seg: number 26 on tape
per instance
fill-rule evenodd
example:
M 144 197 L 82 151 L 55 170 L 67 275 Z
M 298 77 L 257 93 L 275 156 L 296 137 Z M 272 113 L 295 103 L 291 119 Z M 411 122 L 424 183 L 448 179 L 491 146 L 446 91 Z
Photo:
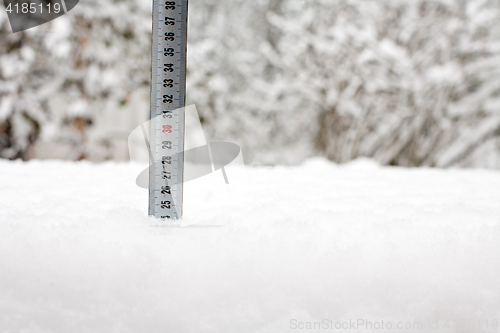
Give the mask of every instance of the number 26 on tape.
M 162 133 L 172 133 L 172 126 L 170 125 L 164 125 L 163 128 Z

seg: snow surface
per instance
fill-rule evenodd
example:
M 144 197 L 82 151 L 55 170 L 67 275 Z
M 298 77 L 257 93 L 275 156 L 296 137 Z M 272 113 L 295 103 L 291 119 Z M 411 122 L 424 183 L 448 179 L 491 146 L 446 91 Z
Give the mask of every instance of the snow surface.
M 227 169 L 230 185 L 225 185 L 220 172 L 186 184 L 185 228 L 171 227 L 146 217 L 147 191 L 135 186 L 134 179 L 143 167 L 137 164 L 102 164 L 59 162 L 0 162 L 0 332 L 149 332 L 239 332 L 278 332 L 301 331 L 291 327 L 291 319 L 306 322 L 328 319 L 336 322 L 361 319 L 390 322 L 456 321 L 458 326 L 432 332 L 492 332 L 483 328 L 464 328 L 460 323 L 468 319 L 500 320 L 500 172 L 482 171 L 385 168 L 363 159 L 341 167 L 317 158 L 295 168 L 237 167 Z M 348 332 L 367 332 L 359 327 Z M 193 225 L 221 225 L 202 228 Z

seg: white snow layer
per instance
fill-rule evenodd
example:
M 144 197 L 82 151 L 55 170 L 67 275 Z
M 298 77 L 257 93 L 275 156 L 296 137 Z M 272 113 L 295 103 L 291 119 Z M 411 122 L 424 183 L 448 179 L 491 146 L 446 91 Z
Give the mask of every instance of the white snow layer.
M 500 172 L 484 171 L 382 168 L 369 161 L 358 161 L 341 167 L 322 160 L 313 160 L 296 168 L 236 167 L 227 169 L 230 185 L 225 185 L 221 172 L 185 184 L 186 206 L 183 228 L 169 227 L 146 216 L 147 191 L 135 186 L 134 179 L 141 170 L 140 165 L 55 162 L 0 162 L 0 332 L 112 332 L 165 333 L 335 331 L 334 325 L 352 323 L 337 331 L 361 332 L 388 331 L 380 328 L 381 322 L 393 332 L 409 331 L 395 327 L 399 323 L 423 323 L 419 331 L 446 332 L 491 332 L 495 320 L 500 320 Z M 353 322 L 370 321 L 373 326 L 352 326 Z M 218 225 L 222 227 L 200 228 L 191 225 Z

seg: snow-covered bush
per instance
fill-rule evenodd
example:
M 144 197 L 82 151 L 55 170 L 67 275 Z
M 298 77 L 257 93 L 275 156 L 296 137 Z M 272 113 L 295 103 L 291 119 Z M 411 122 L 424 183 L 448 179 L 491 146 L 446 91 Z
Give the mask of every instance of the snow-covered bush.
M 361 0 L 190 0 L 188 79 L 188 104 L 196 104 L 208 138 L 232 141 L 242 146 L 247 162 L 295 164 L 312 155 L 323 155 L 336 162 L 345 162 L 360 156 L 372 157 L 384 164 L 407 166 L 456 166 L 500 168 L 500 4 L 494 0 L 391 0 L 383 1 Z M 45 26 L 15 35 L 10 34 L 5 15 L 1 15 L 0 66 L 0 155 L 7 158 L 52 156 L 59 146 L 59 157 L 99 159 L 124 158 L 126 133 L 147 117 L 149 97 L 150 0 L 85 0 L 69 14 Z M 43 33 L 46 26 L 56 33 Z
M 256 15 L 249 19 L 241 18 L 238 8 L 226 17 L 226 26 L 213 28 L 225 34 L 219 42 L 206 41 L 211 52 L 200 57 L 200 62 L 210 60 L 220 66 L 196 82 L 211 82 L 200 89 L 191 89 L 192 94 L 201 94 L 208 100 L 196 99 L 200 112 L 208 110 L 220 117 L 206 117 L 213 134 L 222 136 L 234 132 L 233 140 L 240 139 L 252 159 L 265 162 L 297 162 L 309 155 L 321 154 L 336 162 L 345 162 L 360 156 L 372 157 L 384 164 L 408 166 L 455 166 L 500 167 L 500 7 L 497 1 L 473 0 L 469 1 L 427 0 L 404 1 L 326 0 L 303 1 L 288 0 L 274 3 L 260 3 L 253 6 L 266 13 L 266 22 Z M 195 53 L 205 51 L 200 42 L 190 47 Z
M 294 114 L 306 113 L 309 118 L 318 115 L 319 131 L 313 131 L 317 150 L 336 162 L 345 162 L 360 156 L 372 157 L 385 164 L 408 166 L 500 166 L 500 4 L 496 1 L 430 1 L 426 0 L 398 1 L 321 0 L 307 2 L 287 1 L 284 15 L 270 15 L 270 21 L 284 33 L 276 49 L 268 46 L 266 54 L 276 67 L 281 68 L 286 85 L 279 85 L 285 104 L 294 109 Z
M 7 158 L 55 157 L 75 159 L 87 158 L 98 160 L 116 157 L 111 141 L 119 124 L 132 122 L 145 112 L 127 107 L 134 94 L 144 88 L 147 92 L 149 87 L 150 41 L 150 5 L 140 0 L 110 1 L 84 0 L 73 11 L 45 25 L 19 33 L 12 34 L 4 11 L 0 16 L 0 136 L 0 156 Z M 147 104 L 143 103 L 142 109 L 147 109 Z

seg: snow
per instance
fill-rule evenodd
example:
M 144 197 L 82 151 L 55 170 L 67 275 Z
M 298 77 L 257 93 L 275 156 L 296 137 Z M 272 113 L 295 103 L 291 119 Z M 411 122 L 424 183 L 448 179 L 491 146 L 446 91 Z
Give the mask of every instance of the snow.
M 448 319 L 459 326 L 432 332 L 481 332 L 487 329 L 462 329 L 464 320 L 500 320 L 500 173 L 492 171 L 409 169 L 381 167 L 367 159 L 340 166 L 316 158 L 298 167 L 228 167 L 229 187 L 219 172 L 186 184 L 185 218 L 181 229 L 146 217 L 147 191 L 135 186 L 135 178 L 142 170 L 142 164 L 100 164 L 48 161 L 14 162 L 0 161 L 0 326 L 2 332 L 197 332 L 294 332 L 292 321 L 311 322 L 326 319 L 338 322 L 358 319 L 389 322 L 423 322 L 436 322 L 443 327 Z M 353 332 L 370 331 L 359 328 Z
M 318 153 L 340 163 L 367 156 L 383 164 L 406 166 L 444 166 L 500 169 L 500 140 L 498 129 L 484 132 L 483 123 L 495 124 L 500 121 L 500 26 L 498 1 L 487 0 L 341 1 L 266 0 L 190 0 L 189 5 L 187 103 L 197 105 L 210 141 L 226 140 L 239 144 L 249 162 L 295 165 Z M 0 127 L 5 139 L 0 141 L 0 156 L 4 158 L 42 159 L 57 158 L 78 160 L 83 157 L 91 161 L 122 160 L 127 159 L 126 138 L 130 132 L 148 118 L 150 98 L 151 1 L 141 0 L 83 0 L 67 15 L 19 34 L 12 34 L 5 10 L 0 12 Z M 38 133 L 52 132 L 50 138 Z

